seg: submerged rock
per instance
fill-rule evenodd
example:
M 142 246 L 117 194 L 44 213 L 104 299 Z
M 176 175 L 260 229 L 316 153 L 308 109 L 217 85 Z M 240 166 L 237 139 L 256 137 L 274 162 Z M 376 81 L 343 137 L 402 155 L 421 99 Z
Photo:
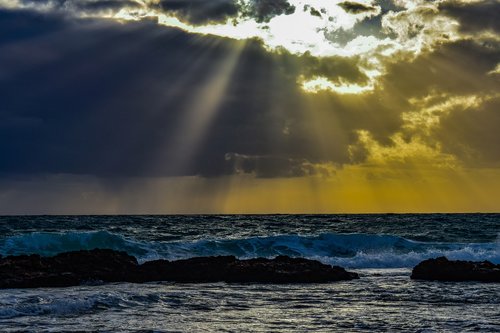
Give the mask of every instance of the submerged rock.
M 357 279 L 358 274 L 346 271 L 343 267 L 326 265 L 314 260 L 282 256 L 272 259 L 257 258 L 259 259 L 240 260 L 233 256 L 201 257 L 175 261 L 160 260 L 152 261 L 139 265 L 136 259 L 124 252 L 97 249 L 89 251 L 79 251 L 63 253 L 52 257 L 43 257 L 36 255 L 9 256 L 0 259 L 0 288 L 64 287 L 96 282 L 140 282 L 165 281 L 195 283 L 209 282 L 270 283 L 313 283 Z
M 439 258 L 425 260 L 414 267 L 411 276 L 412 279 L 446 281 L 469 281 L 492 282 L 500 282 L 500 265 L 496 265 L 488 261 L 477 262 L 467 261 L 451 261 L 444 257 L 437 257 Z

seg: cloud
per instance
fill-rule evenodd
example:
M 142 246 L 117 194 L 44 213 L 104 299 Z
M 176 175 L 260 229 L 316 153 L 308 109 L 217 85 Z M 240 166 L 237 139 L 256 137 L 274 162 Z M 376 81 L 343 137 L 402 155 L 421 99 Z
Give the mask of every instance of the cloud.
M 373 6 L 364 4 L 362 3 L 349 1 L 345 1 L 338 4 L 341 8 L 343 8 L 346 12 L 356 14 L 367 12 L 370 12 L 377 11 L 377 8 Z
M 450 1 L 445 1 L 439 4 L 439 9 L 442 13 L 450 16 L 456 19 L 460 22 L 460 29 L 464 32 L 475 32 L 487 30 L 496 32 L 500 32 L 500 3 L 495 0 L 484 0 L 470 2 L 457 0 L 448 0 Z
M 466 40 L 444 45 L 432 52 L 425 54 L 410 62 L 401 61 L 388 67 L 388 73 L 383 77 L 384 89 L 404 95 L 408 103 L 400 114 L 402 122 L 401 127 L 389 136 L 390 141 L 384 143 L 370 138 L 371 132 L 361 132 L 363 146 L 355 145 L 351 146 L 354 156 L 359 153 L 367 162 L 375 160 L 373 156 L 379 156 L 378 163 L 389 161 L 391 153 L 398 158 L 412 152 L 418 153 L 419 158 L 410 164 L 418 164 L 425 160 L 436 167 L 445 162 L 447 166 L 475 168 L 494 167 L 499 166 L 499 155 L 493 150 L 496 142 L 500 142 L 493 125 L 498 122 L 498 88 L 500 84 L 497 76 L 490 74 L 500 55 L 500 48 L 470 40 Z
M 434 45 L 454 41 L 460 38 L 456 31 L 457 29 L 457 23 L 453 20 L 441 14 L 437 7 L 429 5 L 420 5 L 401 11 L 395 12 L 391 11 L 382 18 L 382 27 L 387 33 L 396 35 L 398 40 L 407 50 L 411 50 L 417 54 L 428 49 L 432 49 Z
M 287 0 L 246 0 L 248 1 L 237 0 L 160 0 L 158 4 L 165 12 L 174 14 L 181 20 L 195 25 L 199 25 L 211 23 L 222 23 L 230 19 L 245 19 L 252 18 L 259 23 L 265 23 L 270 21 L 273 17 L 281 15 L 289 15 L 294 13 L 295 9 Z
M 337 56 L 316 58 L 307 53 L 298 57 L 298 61 L 302 67 L 301 72 L 303 76 L 307 78 L 311 77 L 320 76 L 324 77 L 332 81 L 337 83 L 341 81 L 355 83 L 362 85 L 368 83 L 368 78 L 365 73 L 362 72 L 359 65 L 360 59 L 355 57 L 341 57 Z
M 226 199 L 258 197 L 265 208 L 277 203 L 263 195 L 272 189 L 273 196 L 286 195 L 289 191 L 278 192 L 276 183 L 301 194 L 301 200 L 317 192 L 302 192 L 290 184 L 301 184 L 302 188 L 323 184 L 322 197 L 329 201 L 334 187 L 336 200 L 352 193 L 352 202 L 359 202 L 359 192 L 369 197 L 384 193 L 394 201 L 418 180 L 422 196 L 426 197 L 430 184 L 448 184 L 447 196 L 458 192 L 461 177 L 475 184 L 489 185 L 495 194 L 500 163 L 498 130 L 500 41 L 492 3 L 399 1 L 395 4 L 378 3 L 375 11 L 350 13 L 329 1 L 307 1 L 307 9 L 300 1 L 141 1 L 24 1 L 0 11 L 0 166 L 0 193 L 3 211 L 30 193 L 29 204 L 42 212 L 45 206 L 37 203 L 38 197 L 48 197 L 47 207 L 55 207 L 62 202 L 72 211 L 85 204 L 105 212 L 133 211 L 133 201 L 141 201 L 141 207 L 159 212 L 168 200 L 170 210 L 190 211 L 193 193 L 202 193 L 201 207 L 227 208 L 221 193 L 231 193 L 242 182 L 248 191 Z M 485 12 L 483 22 L 468 13 Z M 60 201 L 66 192 L 72 200 Z M 150 185 L 135 186 L 143 180 Z M 187 188 L 178 201 L 180 189 Z M 131 192 L 142 193 L 133 199 Z M 471 197 L 462 197 L 463 204 Z
M 281 15 L 289 15 L 294 13 L 296 8 L 292 5 L 286 0 L 251 0 L 242 5 L 242 12 L 244 16 L 253 17 L 258 23 L 269 22 L 273 17 Z
M 379 5 L 366 2 L 345 1 L 333 6 L 321 1 L 278 0 L 218 0 L 214 1 L 194 0 L 158 0 L 129 3 L 125 1 L 120 9 L 116 7 L 118 3 L 110 0 L 84 1 L 68 0 L 25 0 L 22 7 L 44 11 L 61 11 L 79 17 L 111 18 L 124 21 L 157 20 L 158 24 L 180 29 L 193 34 L 218 36 L 238 40 L 258 39 L 269 52 L 280 53 L 284 50 L 298 56 L 316 57 L 326 73 L 325 65 L 337 69 L 338 75 L 326 75 L 303 73 L 297 81 L 305 91 L 313 92 L 328 90 L 340 93 L 365 93 L 374 89 L 378 79 L 386 70 L 386 63 L 395 57 L 403 56 L 413 58 L 437 45 L 453 42 L 461 38 L 457 31 L 458 24 L 454 19 L 440 13 L 437 4 L 410 1 L 401 7 L 386 3 Z M 354 82 L 345 76 L 345 71 L 333 64 L 343 58 L 348 59 L 346 69 L 354 73 L 352 64 L 356 63 L 358 75 L 365 77 L 364 82 Z M 109 8 L 101 13 L 91 10 L 90 6 L 98 8 Z M 300 21 L 300 28 L 295 24 Z M 307 65 L 303 72 L 308 72 Z
M 422 98 L 412 99 L 410 101 L 412 109 L 411 111 L 403 113 L 402 117 L 405 123 L 404 127 L 410 131 L 423 132 L 428 135 L 430 130 L 435 129 L 440 123 L 442 117 L 454 112 L 458 109 L 468 109 L 479 105 L 486 100 L 491 98 L 491 96 L 469 95 L 457 95 L 455 96 L 444 93 L 431 93 L 431 94 Z
M 268 156 L 244 155 L 236 153 L 227 153 L 225 156 L 226 161 L 228 162 L 234 174 L 252 174 L 258 178 L 296 177 L 313 176 L 318 176 L 330 177 L 335 174 L 335 166 L 328 164 L 313 164 L 305 159 L 297 158 L 274 156 Z
M 498 94 L 496 97 L 486 100 L 482 103 L 467 108 L 459 109 L 444 116 L 440 119 L 440 124 L 435 130 L 433 134 L 442 144 L 445 151 L 456 156 L 461 160 L 469 167 L 480 168 L 478 167 L 496 168 L 500 167 L 500 152 L 498 148 L 500 141 L 500 133 L 497 126 L 500 122 L 500 97 Z
M 196 25 L 206 24 L 212 22 L 225 22 L 227 19 L 237 17 L 240 8 L 236 0 L 213 0 L 209 1 L 199 0 L 160 0 L 157 5 L 164 11 L 170 14 L 174 14 L 182 20 L 190 23 Z
M 115 13 L 124 8 L 137 9 L 142 7 L 141 3 L 131 0 L 99 0 L 95 1 L 89 0 L 19 0 L 19 5 L 31 8 L 36 8 L 58 10 L 70 12 L 77 14 L 94 15 L 104 15 L 108 13 Z
M 487 43 L 478 43 L 474 40 L 462 40 L 442 45 L 432 52 L 426 53 L 412 61 L 398 61 L 388 66 L 386 75 L 381 79 L 384 86 L 392 86 L 408 97 L 426 96 L 432 91 L 437 89 L 442 92 L 458 95 L 466 95 L 480 93 L 498 92 L 498 77 L 488 74 L 496 65 L 500 55 L 500 44 L 495 42 Z
M 352 55 L 319 55 L 312 52 L 295 52 L 285 48 L 269 49 L 268 41 L 251 39 L 237 40 L 206 34 L 202 35 L 158 25 L 150 19 L 123 24 L 108 20 L 73 20 L 58 11 L 43 15 L 36 11 L 0 11 L 0 30 L 7 33 L 0 35 L 0 89 L 2 96 L 0 154 L 10 157 L 0 163 L 2 175 L 25 174 L 86 174 L 98 177 L 161 177 L 198 175 L 209 178 L 241 173 L 263 178 L 313 176 L 325 173 L 331 166 L 360 165 L 372 162 L 375 155 L 388 159 L 406 150 L 427 157 L 426 161 L 439 160 L 444 156 L 478 166 L 496 164 L 496 154 L 486 147 L 488 137 L 497 139 L 486 122 L 496 122 L 493 102 L 486 98 L 498 90 L 498 75 L 491 74 L 498 64 L 500 48 L 493 42 L 485 43 L 460 37 L 451 18 L 443 16 L 434 6 L 418 6 L 388 13 L 380 21 L 389 36 L 383 47 L 380 38 L 356 37 L 362 48 L 362 41 L 374 41 L 374 48 Z M 191 133 L 178 127 L 187 121 L 191 106 L 203 104 L 202 94 L 221 73 L 219 69 L 236 49 L 240 50 L 234 61 L 234 70 L 225 72 L 227 85 L 213 109 L 213 116 L 189 161 L 180 169 L 174 167 Z M 212 2 L 214 12 L 200 10 L 209 3 L 165 1 L 162 9 L 196 23 L 227 19 L 235 11 L 222 9 L 229 1 Z M 254 17 L 271 15 L 270 26 L 277 19 L 289 19 L 287 11 L 292 2 L 275 6 L 265 2 L 246 2 Z M 478 140 L 457 130 L 461 121 L 475 122 L 486 124 Z M 326 82 L 334 86 L 330 90 L 319 87 L 313 95 L 303 91 L 301 84 Z M 391 46 L 396 40 L 415 49 L 408 51 Z M 297 6 L 293 15 L 310 15 Z M 470 151 L 476 151 L 476 158 L 469 158 Z M 456 106 L 471 105 L 466 111 Z M 115 8 L 111 2 L 101 8 Z
M 186 23 L 194 25 L 203 25 L 223 23 L 233 18 L 235 24 L 240 20 L 253 19 L 258 23 L 268 23 L 274 16 L 294 14 L 295 7 L 286 0 L 155 0 L 151 1 L 113 0 L 19 0 L 18 6 L 43 10 L 47 9 L 65 11 L 80 16 L 93 15 L 97 16 L 112 13 L 117 14 L 122 10 L 126 9 L 132 13 L 136 12 L 140 15 L 150 15 L 157 16 L 163 14 L 171 15 Z
M 100 177 L 169 176 L 201 175 L 212 177 L 234 172 L 224 157 L 231 152 L 251 156 L 280 156 L 284 159 L 308 160 L 311 164 L 330 159 L 340 163 L 347 160 L 347 147 L 343 132 L 327 134 L 333 139 L 330 151 L 311 150 L 309 145 L 316 145 L 316 138 L 310 136 L 309 129 L 314 119 L 310 117 L 296 80 L 302 68 L 301 63 L 311 61 L 291 54 L 283 54 L 280 61 L 270 54 L 256 41 L 247 43 L 238 59 L 238 66 L 231 75 L 228 88 L 216 109 L 216 120 L 207 131 L 195 156 L 180 170 L 172 168 L 186 141 L 186 133 L 179 129 L 193 101 L 201 97 L 196 93 L 220 75 L 217 69 L 237 46 L 234 41 L 213 37 L 198 38 L 174 29 L 159 28 L 152 22 L 141 22 L 124 25 L 111 22 L 81 21 L 75 22 L 56 17 L 24 12 L 0 12 L 0 30 L 5 31 L 17 27 L 15 41 L 10 34 L 0 36 L 0 52 L 1 64 L 0 89 L 2 97 L 0 143 L 0 153 L 10 157 L 0 162 L 0 173 L 4 175 L 21 174 L 86 174 Z M 300 173 L 283 170 L 283 175 Z
M 373 139 L 369 132 L 361 130 L 358 134 L 359 141 L 354 145 L 351 146 L 351 153 L 353 158 L 357 158 L 356 154 L 360 151 L 364 151 L 365 157 L 363 164 L 378 167 L 383 166 L 398 169 L 408 169 L 413 170 L 446 168 L 444 169 L 453 169 L 457 168 L 457 161 L 454 155 L 448 154 L 443 152 L 439 144 L 431 145 L 417 136 L 407 138 L 401 133 L 397 133 L 390 137 L 390 144 L 385 145 L 380 143 Z
M 490 75 L 499 75 L 500 73 L 500 63 L 496 65 L 495 68 L 494 68 L 490 71 L 487 73 Z
M 156 175 L 169 172 L 164 165 L 154 166 L 152 156 L 158 154 L 157 149 L 163 149 L 185 99 L 190 97 L 188 88 L 194 89 L 207 77 L 218 59 L 224 59 L 224 49 L 215 47 L 203 57 L 198 56 L 206 52 L 205 43 L 197 44 L 190 36 L 166 29 L 155 33 L 157 25 L 146 22 L 138 24 L 122 25 L 105 22 L 88 22 L 77 25 L 54 17 L 40 19 L 38 14 L 4 12 L 0 24 L 2 31 L 10 31 L 3 26 L 15 24 L 17 37 L 15 42 L 10 41 L 10 36 L 1 34 L 0 45 L 2 57 L 2 77 L 0 81 L 2 100 L 0 115 L 2 125 L 0 151 L 10 156 L 0 164 L 0 173 L 64 173 L 106 175 Z M 195 76 L 185 76 L 186 72 L 196 60 L 200 66 Z M 186 89 L 185 95 L 176 97 L 175 88 Z M 184 86 L 174 86 L 182 79 L 186 80 Z

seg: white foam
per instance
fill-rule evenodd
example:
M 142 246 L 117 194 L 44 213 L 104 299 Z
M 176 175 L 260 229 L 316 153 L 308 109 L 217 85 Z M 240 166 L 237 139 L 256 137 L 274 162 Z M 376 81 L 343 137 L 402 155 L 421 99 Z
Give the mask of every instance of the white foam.
M 347 234 L 336 234 L 330 233 L 312 236 L 302 235 L 284 235 L 235 239 L 204 240 L 189 242 L 143 242 L 126 238 L 121 235 L 103 231 L 89 232 L 43 233 L 34 233 L 11 236 L 0 240 L 0 253 L 4 255 L 37 253 L 46 256 L 68 251 L 98 248 L 107 248 L 125 251 L 143 261 L 164 258 L 171 260 L 199 256 L 234 255 L 240 258 L 267 257 L 274 257 L 278 255 L 286 255 L 318 259 L 327 263 L 356 268 L 385 268 L 411 267 L 423 260 L 431 257 L 446 256 L 451 259 L 472 260 L 489 260 L 495 263 L 500 263 L 500 240 L 490 243 L 444 243 L 418 242 L 391 235 Z

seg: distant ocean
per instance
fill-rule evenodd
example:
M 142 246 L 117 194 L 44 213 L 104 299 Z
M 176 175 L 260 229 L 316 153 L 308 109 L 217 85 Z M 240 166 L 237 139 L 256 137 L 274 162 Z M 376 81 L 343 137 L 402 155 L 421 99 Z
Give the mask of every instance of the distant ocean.
M 413 281 L 409 278 L 411 268 L 422 260 L 443 255 L 451 259 L 500 261 L 500 214 L 384 214 L 379 215 L 246 215 L 132 216 L 52 216 L 0 217 L 0 254 L 4 256 L 35 253 L 48 256 L 62 252 L 82 249 L 107 248 L 126 251 L 142 262 L 159 258 L 174 259 L 215 255 L 234 255 L 240 258 L 269 257 L 284 255 L 304 257 L 347 268 L 360 274 L 361 280 L 309 285 L 205 284 L 150 283 L 146 284 L 114 284 L 53 289 L 0 290 L 0 332 L 120 331 L 151 332 L 335 332 L 411 331 L 416 332 L 458 332 L 471 331 L 500 332 L 500 284 L 448 283 Z

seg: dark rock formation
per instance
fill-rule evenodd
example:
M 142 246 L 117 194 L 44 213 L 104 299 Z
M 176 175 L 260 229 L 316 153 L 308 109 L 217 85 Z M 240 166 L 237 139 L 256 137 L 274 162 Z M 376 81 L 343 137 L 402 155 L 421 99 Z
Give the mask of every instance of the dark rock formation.
M 317 261 L 299 258 L 292 258 L 285 256 L 279 256 L 273 259 L 266 259 L 262 258 L 245 260 L 240 260 L 232 256 L 221 256 L 219 257 L 200 257 L 170 262 L 162 260 L 147 262 L 141 265 L 142 274 L 149 281 L 206 282 L 222 281 L 229 282 L 288 283 L 302 283 L 325 282 L 354 279 L 358 278 L 358 274 L 345 271 L 342 267 L 325 265 Z
M 446 281 L 469 281 L 492 282 L 500 282 L 500 265 L 496 265 L 488 261 L 479 262 L 463 261 L 451 261 L 444 257 L 440 257 L 435 259 L 430 259 L 423 261 L 414 267 L 411 276 L 412 279 Z
M 95 250 L 91 251 L 82 251 L 62 253 L 53 257 L 42 257 L 38 255 L 32 255 L 10 256 L 0 259 L 0 288 L 21 288 L 44 287 L 60 287 L 77 285 L 93 281 L 102 281 L 111 282 L 128 281 L 135 278 L 138 265 L 137 260 L 133 257 L 128 255 L 124 252 L 118 252 L 110 250 Z
M 123 252 L 95 249 L 97 250 L 68 252 L 51 257 L 42 257 L 38 255 L 32 255 L 12 256 L 0 258 L 0 288 L 64 287 L 97 282 L 133 282 L 138 283 L 156 281 L 165 281 L 198 283 L 205 282 L 276 283 L 313 283 L 357 279 L 358 274 L 345 271 L 342 267 L 325 265 L 317 261 L 281 256 L 274 259 L 266 259 L 262 258 L 245 260 L 239 260 L 233 256 L 201 257 L 175 261 L 160 260 L 152 261 L 139 265 L 136 259 Z

